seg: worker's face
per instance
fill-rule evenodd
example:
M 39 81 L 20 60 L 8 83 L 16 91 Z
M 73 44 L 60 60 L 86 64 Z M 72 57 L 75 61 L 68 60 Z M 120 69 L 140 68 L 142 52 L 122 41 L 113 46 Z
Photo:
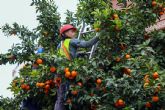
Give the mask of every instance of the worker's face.
M 65 34 L 67 37 L 74 38 L 76 34 L 76 31 L 72 29 L 67 31 L 66 30 Z

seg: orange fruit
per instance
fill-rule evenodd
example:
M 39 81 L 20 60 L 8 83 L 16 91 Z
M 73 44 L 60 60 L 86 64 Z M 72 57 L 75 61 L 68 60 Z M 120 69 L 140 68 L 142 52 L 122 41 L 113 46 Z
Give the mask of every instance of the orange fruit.
M 152 5 L 154 8 L 157 4 L 157 2 L 156 1 L 152 1 Z
M 80 82 L 78 82 L 77 85 L 79 85 L 81 87 L 84 85 Z
M 145 107 L 147 108 L 151 108 L 151 103 L 150 102 L 146 102 Z
M 95 28 L 95 31 L 98 32 L 102 29 L 99 28 Z
M 128 58 L 132 57 L 128 54 L 126 54 L 125 57 L 126 59 L 130 59 Z
M 97 84 L 101 84 L 102 82 L 102 80 L 101 79 L 97 79 L 96 83 L 97 81 Z
M 125 68 L 124 71 L 124 73 L 130 75 L 131 73 L 131 69 L 127 68 Z
M 72 77 L 76 77 L 77 76 L 77 72 L 76 71 L 72 71 L 71 74 Z
M 121 108 L 122 107 L 125 105 L 123 100 L 121 99 L 118 100 L 118 104 Z
M 77 95 L 78 93 L 78 91 L 77 90 L 73 90 L 72 92 L 71 90 L 72 95 Z
M 36 63 L 38 64 L 42 64 L 43 63 L 42 59 L 37 59 Z
M 71 74 L 69 71 L 65 73 L 65 77 L 68 78 L 72 75 Z
M 45 85 L 45 83 L 40 83 L 39 87 L 43 88 Z
M 164 13 L 162 10 L 160 13 L 159 11 L 159 15 L 163 15 Z
M 154 80 L 155 79 L 159 78 L 159 76 L 158 72 L 154 72 L 152 76 L 153 76 Z
M 56 68 L 52 66 L 50 69 L 50 72 L 54 73 L 56 70 Z
M 157 96 L 153 96 L 152 99 L 153 102 L 158 102 L 159 101 L 159 97 Z
M 118 19 L 119 18 L 118 14 L 113 14 L 113 19 Z
M 115 60 L 116 62 L 120 62 L 121 60 L 120 56 L 119 58 L 118 56 Z
M 65 68 L 64 70 L 65 74 L 67 72 L 69 72 L 69 68 Z
M 50 85 L 47 84 L 45 87 L 46 90 L 49 90 L 50 89 Z
M 26 87 L 25 83 L 24 85 L 23 83 L 21 86 L 22 89 L 25 89 Z
M 30 90 L 30 86 L 28 85 L 26 85 L 25 88 L 25 90 Z
M 36 85 L 38 87 L 40 87 L 40 83 L 37 82 Z

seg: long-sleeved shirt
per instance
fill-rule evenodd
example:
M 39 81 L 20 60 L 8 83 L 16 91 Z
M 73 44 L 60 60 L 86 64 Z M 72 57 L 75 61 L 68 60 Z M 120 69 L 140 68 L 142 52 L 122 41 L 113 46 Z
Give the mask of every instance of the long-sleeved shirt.
M 81 40 L 74 38 L 75 39 L 71 39 L 69 46 L 69 52 L 71 53 L 69 53 L 72 59 L 76 58 L 77 56 L 77 49 L 80 48 L 87 48 L 91 47 L 98 42 L 99 38 L 98 40 L 98 37 L 95 37 L 93 38 L 88 41 Z M 59 44 L 57 48 L 60 48 L 61 46 L 61 44 Z

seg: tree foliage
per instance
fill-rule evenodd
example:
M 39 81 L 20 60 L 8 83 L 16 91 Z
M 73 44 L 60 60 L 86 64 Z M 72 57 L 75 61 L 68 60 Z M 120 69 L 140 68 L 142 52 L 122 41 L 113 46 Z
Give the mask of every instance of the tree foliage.
M 60 84 L 65 83 L 69 83 L 69 89 L 66 93 L 65 101 L 66 106 L 70 109 L 77 110 L 113 110 L 118 109 L 129 110 L 133 109 L 138 110 L 148 109 L 155 110 L 160 110 L 165 108 L 164 104 L 165 98 L 164 92 L 165 82 L 165 69 L 164 71 L 165 60 L 164 56 L 165 52 L 164 49 L 165 35 L 164 31 L 156 30 L 147 33 L 146 28 L 156 23 L 156 21 L 160 18 L 160 14 L 163 10 L 164 2 L 160 0 L 155 0 L 156 4 L 151 0 L 130 0 L 131 2 L 128 6 L 125 0 L 118 0 L 119 4 L 124 4 L 120 10 L 117 10 L 112 7 L 112 3 L 108 0 L 79 0 L 78 9 L 75 15 L 71 12 L 67 11 L 67 17 L 64 23 L 70 23 L 79 26 L 82 21 L 88 24 L 99 33 L 99 44 L 93 58 L 89 60 L 86 58 L 79 58 L 75 59 L 71 62 L 63 58 L 57 57 L 56 47 L 59 41 L 58 34 L 59 26 L 61 25 L 60 18 L 55 5 L 53 1 L 49 0 L 34 0 L 31 5 L 36 7 L 36 12 L 38 13 L 37 20 L 39 20 L 39 26 L 32 31 L 28 30 L 25 26 L 21 26 L 14 22 L 13 27 L 12 27 L 7 24 L 2 29 L 6 36 L 7 35 L 16 34 L 22 42 L 13 46 L 8 52 L 7 54 L 1 54 L 0 58 L 1 64 L 11 63 L 11 64 L 24 62 L 25 66 L 19 70 L 20 76 L 16 77 L 11 83 L 9 89 L 14 93 L 15 99 L 19 103 L 28 98 L 33 98 L 42 109 L 43 110 L 51 110 L 54 108 L 56 92 Z M 44 52 L 37 54 L 34 52 L 36 45 L 40 45 L 44 48 Z M 87 39 L 93 37 L 93 34 L 87 35 Z

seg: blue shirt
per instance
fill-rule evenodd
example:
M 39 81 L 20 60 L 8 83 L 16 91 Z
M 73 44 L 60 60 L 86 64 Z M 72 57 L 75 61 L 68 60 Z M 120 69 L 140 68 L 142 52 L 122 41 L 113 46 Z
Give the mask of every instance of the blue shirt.
M 77 57 L 77 49 L 80 48 L 87 48 L 91 47 L 98 42 L 99 38 L 98 40 L 98 37 L 95 37 L 93 38 L 88 41 L 81 40 L 74 38 L 75 39 L 71 39 L 69 46 L 69 50 L 71 58 L 73 59 Z M 59 49 L 61 46 L 61 44 L 59 44 L 57 48 Z

